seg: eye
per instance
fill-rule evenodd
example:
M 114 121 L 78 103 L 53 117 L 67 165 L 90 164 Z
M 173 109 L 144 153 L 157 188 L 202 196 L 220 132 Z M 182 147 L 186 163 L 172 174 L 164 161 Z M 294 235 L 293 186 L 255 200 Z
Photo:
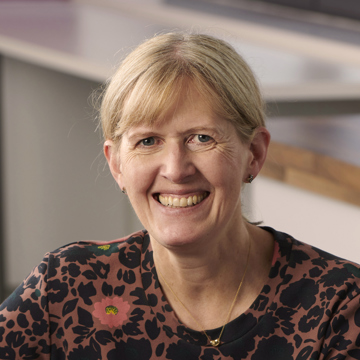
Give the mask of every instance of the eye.
M 188 138 L 187 145 L 192 151 L 203 151 L 212 149 L 216 144 L 216 142 L 213 137 L 203 134 L 193 134 Z
M 212 139 L 211 137 L 207 135 L 199 134 L 198 136 L 197 134 L 198 141 L 203 143 L 208 142 Z
M 147 137 L 149 138 L 142 139 L 140 142 L 141 145 L 146 146 L 151 146 L 155 144 L 155 140 L 154 137 Z

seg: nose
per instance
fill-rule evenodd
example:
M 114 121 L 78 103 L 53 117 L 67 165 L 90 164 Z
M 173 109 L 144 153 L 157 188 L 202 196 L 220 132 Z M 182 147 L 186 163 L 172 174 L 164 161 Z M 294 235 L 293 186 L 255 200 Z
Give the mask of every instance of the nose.
M 168 144 L 164 150 L 161 170 L 160 174 L 167 179 L 173 183 L 182 183 L 188 181 L 190 177 L 196 173 L 196 168 L 193 162 L 192 155 L 190 151 L 186 148 L 184 144 L 175 143 L 173 144 Z

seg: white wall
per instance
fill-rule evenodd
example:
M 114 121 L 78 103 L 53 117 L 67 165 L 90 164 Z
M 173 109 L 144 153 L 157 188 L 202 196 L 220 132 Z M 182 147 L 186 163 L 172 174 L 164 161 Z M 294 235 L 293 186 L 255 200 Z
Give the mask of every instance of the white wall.
M 360 263 L 360 207 L 355 206 L 335 200 L 293 187 L 280 182 L 263 177 L 257 177 L 255 181 L 251 184 L 250 195 L 252 206 L 252 220 L 263 220 L 265 225 L 273 227 L 278 230 L 288 233 L 297 239 L 315 246 L 339 256 Z

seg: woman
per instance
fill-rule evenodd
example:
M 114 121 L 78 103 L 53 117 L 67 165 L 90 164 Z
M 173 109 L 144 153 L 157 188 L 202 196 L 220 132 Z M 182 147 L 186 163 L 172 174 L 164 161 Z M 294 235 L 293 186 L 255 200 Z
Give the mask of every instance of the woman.
M 270 136 L 264 125 L 263 105 L 253 74 L 240 56 L 227 43 L 209 36 L 173 33 L 158 36 L 142 44 L 127 57 L 109 84 L 103 98 L 101 114 L 105 139 L 104 150 L 112 175 L 129 200 L 146 230 L 112 242 L 82 242 L 68 245 L 46 255 L 43 261 L 0 308 L 0 359 L 36 358 L 45 359 L 247 359 L 360 359 L 359 338 L 360 315 L 359 306 L 360 270 L 358 266 L 294 240 L 291 236 L 249 223 L 243 216 L 241 206 L 241 189 L 256 178 L 265 160 Z

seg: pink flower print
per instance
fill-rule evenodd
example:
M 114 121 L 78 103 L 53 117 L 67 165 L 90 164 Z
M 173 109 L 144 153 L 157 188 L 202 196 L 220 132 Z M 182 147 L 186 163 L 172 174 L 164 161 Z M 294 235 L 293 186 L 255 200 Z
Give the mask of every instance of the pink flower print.
M 101 324 L 107 325 L 111 328 L 121 326 L 126 319 L 127 321 L 127 313 L 131 307 L 128 302 L 119 297 L 109 298 L 108 297 L 99 302 L 95 303 L 94 306 L 95 310 L 91 314 L 100 320 Z

